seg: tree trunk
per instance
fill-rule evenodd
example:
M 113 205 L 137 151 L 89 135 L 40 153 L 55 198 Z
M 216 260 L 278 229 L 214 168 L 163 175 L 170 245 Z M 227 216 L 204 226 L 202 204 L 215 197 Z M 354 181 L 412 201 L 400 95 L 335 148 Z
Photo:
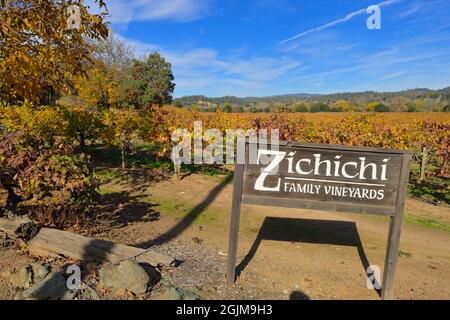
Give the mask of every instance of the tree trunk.
M 23 198 L 15 194 L 14 190 L 12 187 L 8 187 L 6 188 L 8 193 L 6 201 L 6 215 L 10 218 L 16 217 L 15 216 L 16 209 L 18 204 L 23 201 Z
M 124 133 L 122 133 L 120 137 L 121 151 L 122 169 L 124 170 L 126 166 L 126 161 L 127 143 L 126 138 Z
M 122 169 L 125 170 L 126 165 L 126 161 L 125 156 L 126 158 L 126 152 L 125 147 L 126 146 L 122 145 L 121 152 L 122 165 Z
M 422 148 L 421 166 L 420 169 L 420 173 L 419 182 L 423 182 L 425 179 L 426 175 L 425 170 L 426 172 L 427 159 L 428 155 L 427 154 L 427 149 L 424 145 Z
M 80 130 L 78 130 L 79 143 L 80 149 L 80 150 L 84 152 L 86 147 L 85 142 L 85 137 L 82 131 Z
M 174 163 L 174 169 L 177 180 L 179 180 L 181 177 L 181 163 L 175 162 Z
M 440 175 L 444 177 L 446 177 L 448 172 L 447 171 L 448 163 L 447 159 L 444 158 L 442 165 L 440 169 Z

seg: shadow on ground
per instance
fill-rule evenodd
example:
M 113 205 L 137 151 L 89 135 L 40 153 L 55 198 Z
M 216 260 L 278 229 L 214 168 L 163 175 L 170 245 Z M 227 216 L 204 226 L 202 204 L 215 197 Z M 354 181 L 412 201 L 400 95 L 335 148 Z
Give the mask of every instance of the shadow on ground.
M 106 194 L 101 196 L 97 219 L 103 228 L 118 228 L 126 226 L 128 223 L 137 222 L 149 222 L 159 220 L 160 214 L 153 208 L 158 206 L 158 204 L 152 204 L 145 200 L 149 198 L 143 195 L 132 195 L 128 192 L 123 191 L 121 192 L 115 192 Z
M 222 182 L 212 189 L 210 193 L 196 206 L 185 215 L 177 224 L 167 231 L 161 235 L 154 239 L 139 243 L 134 245 L 136 246 L 145 248 L 167 242 L 175 238 L 179 235 L 193 223 L 216 198 L 220 193 L 232 180 L 234 176 L 228 175 Z
M 304 293 L 300 291 L 297 290 L 290 293 L 289 300 L 310 300 L 309 296 Z
M 364 251 L 355 222 L 324 220 L 320 220 L 293 218 L 266 217 L 254 243 L 247 254 L 237 267 L 236 272 L 238 278 L 254 257 L 263 239 L 268 240 L 306 243 L 327 244 L 349 246 L 356 246 L 365 273 L 370 264 Z M 381 290 L 376 290 L 379 296 L 381 294 Z

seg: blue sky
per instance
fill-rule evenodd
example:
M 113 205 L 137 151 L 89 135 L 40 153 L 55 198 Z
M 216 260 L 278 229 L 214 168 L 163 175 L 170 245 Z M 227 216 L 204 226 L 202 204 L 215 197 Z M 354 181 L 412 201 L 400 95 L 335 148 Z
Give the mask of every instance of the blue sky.
M 304 92 L 323 93 L 372 90 L 391 91 L 420 87 L 439 88 L 450 86 L 450 0 L 268 0 L 106 0 L 110 15 L 110 26 L 116 35 L 134 47 L 140 57 L 152 51 L 159 51 L 172 65 L 176 82 L 175 96 L 201 94 L 212 97 L 225 95 L 246 96 L 261 96 Z M 365 24 L 369 15 L 365 11 L 368 5 L 381 4 L 381 30 L 369 30 Z

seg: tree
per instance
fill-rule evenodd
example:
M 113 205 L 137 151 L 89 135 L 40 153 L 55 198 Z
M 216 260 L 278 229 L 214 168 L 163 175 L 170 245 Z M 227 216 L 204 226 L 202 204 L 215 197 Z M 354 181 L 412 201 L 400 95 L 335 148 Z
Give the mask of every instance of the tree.
M 133 141 L 137 136 L 138 134 L 140 120 L 138 113 L 132 110 L 114 110 L 112 109 L 105 112 L 103 121 L 107 129 L 103 131 L 106 133 L 106 139 L 111 145 L 120 146 L 121 152 L 122 169 L 125 169 L 126 165 L 126 155 L 130 152 Z
M 90 167 L 88 156 L 81 154 L 74 154 L 72 148 L 68 145 L 61 143 L 51 147 L 47 146 L 39 137 L 33 137 L 21 131 L 8 134 L 0 140 L 0 185 L 8 192 L 6 204 L 7 215 L 14 215 L 17 205 L 21 202 L 33 198 L 37 200 L 50 196 L 53 191 L 60 191 L 68 193 L 70 203 L 85 206 L 90 205 L 97 194 L 97 183 Z
M 231 113 L 232 111 L 232 107 L 230 103 L 225 103 L 224 106 L 223 111 L 227 113 Z
M 113 72 L 118 73 L 118 76 L 126 72 L 127 72 L 133 61 L 134 57 L 134 52 L 133 48 L 129 46 L 123 41 L 114 37 L 114 35 L 111 31 L 107 39 L 102 39 L 90 41 L 88 42 L 93 46 L 92 57 L 95 61 L 100 61 L 108 68 Z
M 10 103 L 27 99 L 31 101 L 39 102 L 48 90 L 68 91 L 72 86 L 72 76 L 84 73 L 86 64 L 89 60 L 92 49 L 86 42 L 86 38 L 98 39 L 107 37 L 109 31 L 103 20 L 105 13 L 91 14 L 86 7 L 80 4 L 80 29 L 71 29 L 66 26 L 68 21 L 66 11 L 68 4 L 64 1 L 42 0 L 0 0 L 0 100 Z M 101 0 L 96 0 L 101 10 L 105 8 L 105 3 Z
M 183 105 L 181 101 L 179 100 L 175 100 L 173 104 L 174 104 L 175 107 L 179 108 L 183 108 Z
M 95 108 L 91 107 L 72 107 L 64 110 L 64 117 L 67 122 L 67 126 L 65 136 L 74 141 L 78 141 L 80 149 L 85 152 L 85 145 L 86 139 L 95 140 L 101 136 L 101 132 L 104 128 L 101 117 L 101 115 Z
M 355 111 L 355 106 L 351 101 L 345 100 L 337 100 L 337 101 L 333 103 L 333 108 L 337 110 L 335 111 L 351 112 Z
M 389 112 L 391 111 L 390 108 L 383 104 L 378 104 L 374 109 L 375 112 Z
M 407 106 L 407 112 L 417 112 L 417 109 L 415 104 L 413 103 L 409 103 Z
M 123 79 L 127 76 L 133 57 L 133 50 L 122 41 L 115 39 L 112 32 L 106 40 L 90 40 L 89 43 L 93 49 L 91 56 L 92 61 L 89 65 L 89 68 L 86 73 L 75 78 L 75 87 L 79 96 L 83 99 L 84 102 L 90 106 L 100 106 L 108 108 L 112 107 L 117 108 L 127 103 L 121 100 L 120 91 L 120 85 Z
M 311 108 L 311 112 L 329 112 L 331 110 L 329 106 L 323 103 L 319 102 L 315 103 L 314 103 Z
M 121 98 L 126 101 L 130 101 L 131 105 L 139 109 L 141 109 L 153 105 L 160 106 L 172 103 L 172 95 L 175 85 L 173 81 L 174 79 L 171 68 L 171 64 L 167 62 L 159 53 L 155 52 L 147 57 L 146 61 L 134 60 L 130 70 L 130 76 L 124 80 L 123 85 L 122 83 L 124 97 Z
M 75 87 L 79 96 L 87 106 L 101 106 L 106 108 L 113 107 L 118 107 L 119 102 L 118 93 L 118 84 L 113 77 L 111 73 L 109 73 L 107 67 L 98 61 L 97 65 L 87 71 L 85 75 L 79 76 L 75 81 Z
M 295 105 L 294 110 L 296 112 L 307 112 L 309 111 L 307 106 L 302 103 Z
M 366 111 L 371 112 L 383 112 L 390 111 L 390 109 L 388 107 L 383 104 L 379 102 L 371 102 L 366 105 Z M 376 111 L 378 110 L 385 110 L 383 111 Z M 386 109 L 387 107 L 387 111 Z

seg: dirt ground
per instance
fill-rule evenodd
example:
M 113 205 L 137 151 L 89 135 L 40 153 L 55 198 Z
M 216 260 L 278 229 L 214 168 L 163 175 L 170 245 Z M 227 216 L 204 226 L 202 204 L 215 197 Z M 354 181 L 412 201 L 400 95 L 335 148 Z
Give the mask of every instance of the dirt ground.
M 367 288 L 366 267 L 372 264 L 383 268 L 388 228 L 388 218 L 375 216 L 253 206 L 243 206 L 242 210 L 238 256 L 238 278 L 235 285 L 228 285 L 225 280 L 225 270 L 232 189 L 232 180 L 224 176 L 212 177 L 194 174 L 179 180 L 171 177 L 150 183 L 144 183 L 132 175 L 127 179 L 108 178 L 101 188 L 106 209 L 99 216 L 97 229 L 93 236 L 145 248 L 153 245 L 156 251 L 170 254 L 182 262 L 180 266 L 164 273 L 164 283 L 188 289 L 197 293 L 204 299 L 380 299 L 377 292 Z M 434 229 L 403 223 L 395 289 L 395 299 L 450 299 L 450 233 Z M 450 208 L 441 206 L 436 206 L 408 199 L 405 212 L 412 215 L 427 218 L 435 218 L 450 224 Z M 0 274 L 11 267 L 32 259 L 25 254 L 19 254 L 10 249 L 0 249 Z M 8 287 L 6 278 L 0 281 L 0 298 L 12 299 L 13 292 Z M 149 299 L 158 299 L 156 291 Z

